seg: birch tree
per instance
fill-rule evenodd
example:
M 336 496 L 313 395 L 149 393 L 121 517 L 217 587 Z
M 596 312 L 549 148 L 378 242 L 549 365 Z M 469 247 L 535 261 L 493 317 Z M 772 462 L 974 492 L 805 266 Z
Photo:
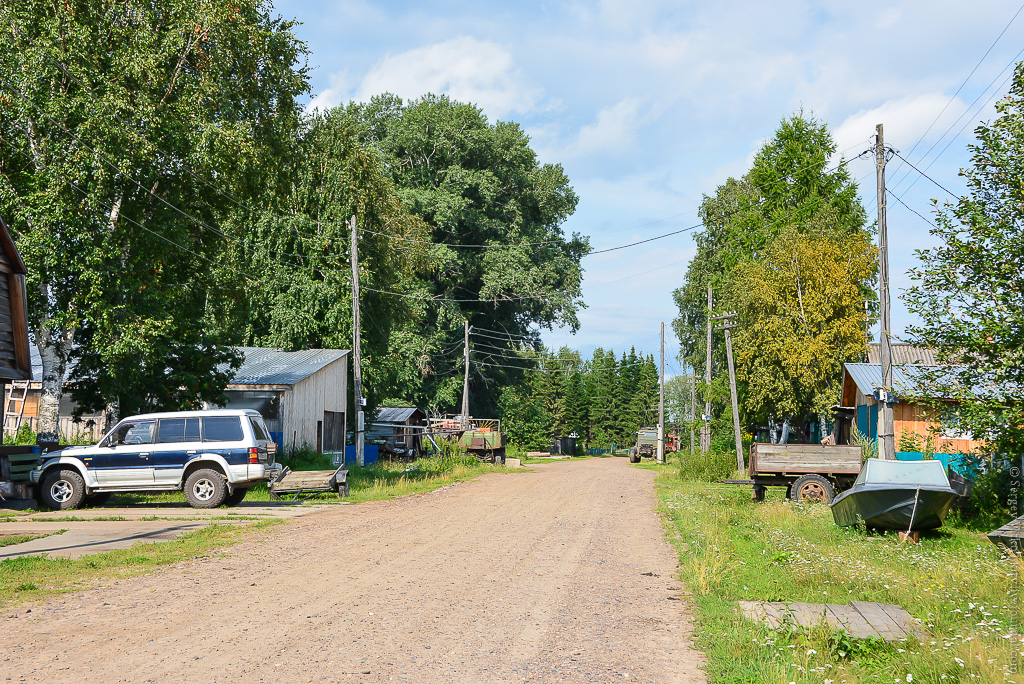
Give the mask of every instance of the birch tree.
M 111 413 L 116 415 L 120 394 L 134 394 L 121 384 L 142 380 L 146 374 L 123 377 L 111 372 L 134 354 L 146 354 L 160 344 L 208 345 L 180 321 L 202 315 L 209 291 L 234 274 L 219 269 L 218 255 L 230 237 L 217 227 L 223 217 L 245 203 L 255 189 L 273 182 L 274 166 L 265 162 L 269 150 L 286 148 L 300 115 L 295 97 L 307 90 L 303 45 L 292 35 L 290 23 L 271 16 L 271 4 L 263 0 L 167 1 L 153 4 L 139 0 L 72 0 L 56 3 L 39 0 L 7 0 L 0 8 L 0 31 L 6 37 L 0 52 L 0 209 L 12 229 L 29 270 L 29 324 L 44 365 L 39 428 L 44 437 L 55 438 L 57 412 L 70 356 L 85 342 L 99 359 L 83 382 L 100 381 Z

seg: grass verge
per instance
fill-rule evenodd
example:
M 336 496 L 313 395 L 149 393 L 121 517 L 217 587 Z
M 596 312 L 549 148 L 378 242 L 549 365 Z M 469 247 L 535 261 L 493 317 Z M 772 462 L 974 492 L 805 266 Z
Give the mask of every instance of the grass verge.
M 1021 567 L 963 521 L 951 520 L 940 530 L 925 534 L 918 545 L 900 544 L 895 535 L 835 526 L 828 506 L 795 504 L 783 498 L 781 489 L 770 489 L 766 503 L 751 502 L 749 488 L 685 480 L 686 468 L 665 466 L 657 480 L 661 509 L 679 553 L 682 580 L 692 593 L 696 612 L 695 641 L 707 655 L 711 682 L 820 682 L 853 684 L 863 682 L 1019 682 L 1014 656 L 1021 649 L 1019 588 Z M 738 600 L 756 600 L 846 604 L 854 600 L 898 604 L 919 620 L 929 637 L 921 641 L 886 643 L 879 640 L 855 640 L 836 630 L 786 627 L 775 631 L 741 617 Z
M 160 566 L 208 556 L 220 549 L 238 543 L 252 533 L 283 522 L 275 519 L 242 526 L 215 524 L 183 535 L 176 540 L 158 543 L 140 543 L 126 549 L 91 555 L 76 559 L 49 558 L 36 556 L 26 556 L 6 559 L 0 562 L 0 610 L 23 602 L 44 599 L 54 595 L 92 587 L 104 581 L 117 580 L 140 575 Z
M 13 535 L 0 535 L 0 547 L 10 546 L 27 542 L 55 535 L 62 534 L 67 529 L 61 529 L 50 532 L 37 534 Z

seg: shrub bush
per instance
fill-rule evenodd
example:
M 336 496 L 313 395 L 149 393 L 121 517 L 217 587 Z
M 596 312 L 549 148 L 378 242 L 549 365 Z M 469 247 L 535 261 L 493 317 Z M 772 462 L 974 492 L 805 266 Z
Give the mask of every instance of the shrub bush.
M 736 464 L 735 446 L 730 450 L 725 450 L 713 448 L 703 455 L 698 451 L 692 454 L 683 451 L 676 453 L 679 460 L 679 479 L 687 481 L 713 482 L 717 480 L 727 478 L 735 472 Z

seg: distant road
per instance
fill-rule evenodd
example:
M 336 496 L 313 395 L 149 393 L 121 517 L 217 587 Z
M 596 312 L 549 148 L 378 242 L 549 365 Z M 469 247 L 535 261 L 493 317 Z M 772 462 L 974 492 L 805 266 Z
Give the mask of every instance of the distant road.
M 688 614 L 675 573 L 676 561 L 654 509 L 653 473 L 629 466 L 624 458 L 551 463 L 523 473 L 493 474 L 431 493 L 384 502 L 332 507 L 300 518 L 248 542 L 208 557 L 41 604 L 10 609 L 3 615 L 4 649 L 1 668 L 12 681 L 143 682 L 421 682 L 705 682 L 701 655 L 688 645 Z

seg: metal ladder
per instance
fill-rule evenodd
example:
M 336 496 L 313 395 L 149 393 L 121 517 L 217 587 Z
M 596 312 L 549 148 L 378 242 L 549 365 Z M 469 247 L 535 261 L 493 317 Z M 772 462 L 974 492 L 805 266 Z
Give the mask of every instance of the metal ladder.
M 24 381 L 15 381 L 11 383 L 11 388 L 6 398 L 4 409 L 3 436 L 15 436 L 22 424 L 30 381 Z

